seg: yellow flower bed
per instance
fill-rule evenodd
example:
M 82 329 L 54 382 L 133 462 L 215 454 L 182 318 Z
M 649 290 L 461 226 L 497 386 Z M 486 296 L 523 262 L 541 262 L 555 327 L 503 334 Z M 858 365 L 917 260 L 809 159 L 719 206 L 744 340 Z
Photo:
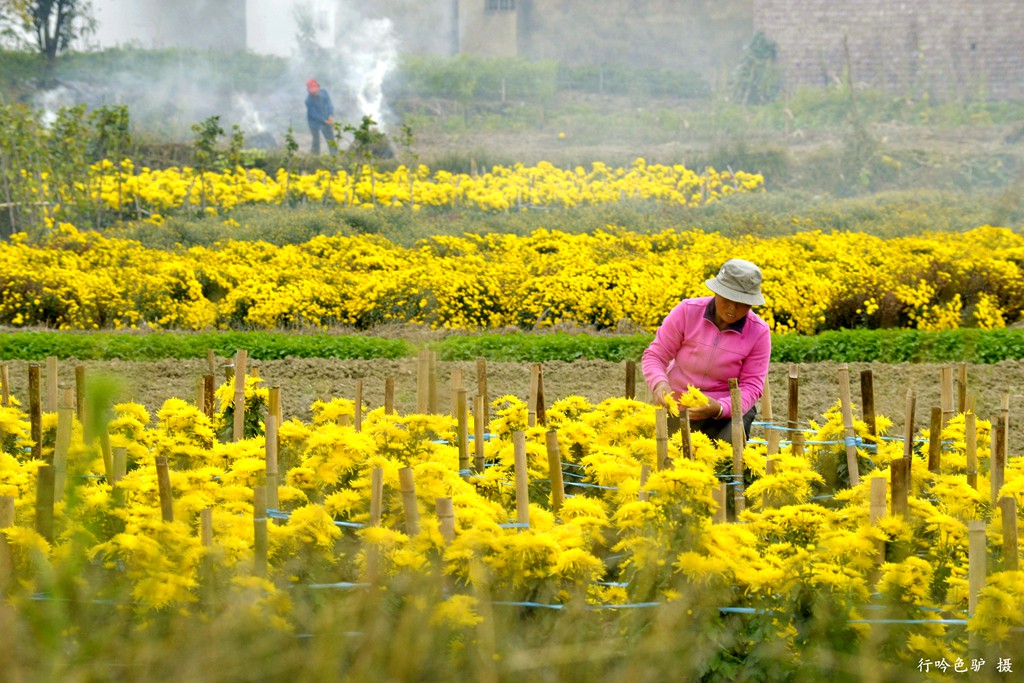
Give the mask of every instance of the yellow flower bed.
M 773 616 L 760 624 L 761 638 L 794 649 L 809 620 L 827 613 L 836 644 L 867 643 L 869 629 L 858 621 L 883 616 L 920 622 L 869 641 L 885 660 L 916 664 L 919 657 L 966 650 L 967 630 L 941 622 L 937 611 L 963 619 L 968 606 L 968 520 L 985 520 L 989 547 L 999 544 L 1003 528 L 999 510 L 989 502 L 990 423 L 978 420 L 978 488 L 967 485 L 963 415 L 952 420 L 941 436 L 948 444 L 939 473 L 928 472 L 927 455 L 914 455 L 907 515 L 869 519 L 871 479 L 889 477 L 889 463 L 903 455 L 902 443 L 883 440 L 869 449 L 865 423 L 856 423 L 863 472 L 859 486 L 839 488 L 829 505 L 820 500 L 826 476 L 834 480 L 845 457 L 844 428 L 838 404 L 811 426 L 803 455 L 783 447 L 769 476 L 765 444 L 749 443 L 743 455 L 748 476 L 747 505 L 736 524 L 713 523 L 721 475 L 731 480 L 732 446 L 693 433 L 693 460 L 683 456 L 680 438 L 669 439 L 670 468 L 656 468 L 655 409 L 641 402 L 613 397 L 594 405 L 580 397 L 565 397 L 549 406 L 546 425 L 527 427 L 527 404 L 514 396 L 494 400 L 484 472 L 461 471 L 454 418 L 440 415 L 389 415 L 379 408 L 364 414 L 358 433 L 352 425 L 355 407 L 347 398 L 316 402 L 310 423 L 291 418 L 279 427 L 279 506 L 268 529 L 267 575 L 252 616 L 288 624 L 288 602 L 273 599 L 291 586 L 327 582 L 394 581 L 399 592 L 412 576 L 447 576 L 454 597 L 441 602 L 432 621 L 456 629 L 472 629 L 490 612 L 480 600 L 611 606 L 664 606 L 685 599 L 693 612 L 754 609 Z M 113 487 L 106 481 L 103 452 L 75 420 L 67 456 L 68 495 L 56 505 L 52 543 L 35 530 L 39 461 L 30 459 L 27 415 L 19 407 L 0 407 L 0 495 L 15 499 L 15 526 L 1 531 L 11 552 L 18 595 L 44 590 L 49 576 L 90 561 L 93 598 L 130 599 L 129 608 L 143 616 L 171 608 L 182 611 L 201 599 L 206 559 L 215 559 L 217 583 L 224 592 L 248 591 L 257 562 L 253 491 L 264 482 L 265 438 L 259 433 L 229 444 L 213 436 L 224 424 L 232 390 L 225 384 L 218 393 L 222 410 L 213 420 L 183 400 L 170 399 L 154 419 L 138 404 L 115 405 L 109 446 L 127 449 L 128 473 Z M 987 643 L 1005 643 L 1024 622 L 1024 572 L 1002 571 L 1002 562 L 990 553 L 989 576 L 968 630 Z M 515 432 L 525 432 L 530 524 L 516 524 Z M 568 496 L 558 511 L 551 503 L 546 433 L 555 428 Z M 160 455 L 169 461 L 174 521 L 163 521 L 154 461 Z M 1024 462 L 1011 456 L 1001 494 L 1024 503 Z M 410 534 L 400 471 L 411 467 L 418 529 Z M 267 392 L 253 377 L 246 384 L 246 411 L 258 419 Z M 453 500 L 455 537 L 447 541 L 435 505 L 439 498 Z M 370 526 L 373 470 L 383 481 L 379 526 Z M 57 420 L 44 415 L 43 456 L 53 460 Z M 203 546 L 196 519 L 211 509 L 213 545 Z M 883 434 L 890 422 L 881 416 L 877 424 Z
M 219 172 L 201 172 L 191 167 L 139 168 L 129 159 L 118 164 L 105 160 L 90 167 L 87 192 L 109 209 L 160 217 L 183 208 L 193 211 L 199 209 L 222 213 L 245 204 L 280 204 L 286 202 L 328 202 L 343 206 L 471 207 L 490 212 L 533 207 L 566 207 L 617 202 L 623 199 L 641 199 L 698 207 L 730 195 L 764 190 L 764 177 L 760 174 L 707 168 L 702 174 L 680 165 L 649 164 L 640 157 L 628 167 L 611 168 L 597 161 L 588 168 L 561 169 L 546 161 L 531 167 L 518 163 L 510 167 L 498 166 L 483 174 L 469 174 L 434 171 L 422 164 L 412 168 L 401 166 L 389 173 L 364 166 L 356 172 L 323 170 L 300 174 L 281 169 L 273 173 L 241 168 Z M 35 186 L 41 197 L 70 198 L 72 191 L 46 181 Z
M 565 322 L 612 328 L 625 319 L 652 331 L 681 298 L 708 295 L 703 283 L 730 257 L 747 258 L 763 267 L 766 304 L 756 310 L 778 332 L 813 333 L 836 328 L 899 327 L 933 330 L 961 327 L 997 328 L 1018 321 L 1024 299 L 1024 237 L 1010 229 L 985 226 L 960 233 L 933 233 L 886 239 L 859 233 L 815 231 L 774 238 L 747 236 L 734 239 L 698 231 L 676 231 L 642 234 L 611 226 L 591 234 L 573 234 L 539 228 L 527 236 L 497 234 L 432 237 L 406 248 L 374 235 L 318 237 L 297 246 L 230 241 L 184 250 L 162 251 L 61 224 L 42 243 L 32 243 L 22 234 L 0 244 L 0 324 L 75 329 L 131 328 L 144 322 L 152 327 L 183 329 L 351 325 L 362 329 L 386 322 L 417 322 L 441 328 L 484 329 L 506 326 L 543 327 Z

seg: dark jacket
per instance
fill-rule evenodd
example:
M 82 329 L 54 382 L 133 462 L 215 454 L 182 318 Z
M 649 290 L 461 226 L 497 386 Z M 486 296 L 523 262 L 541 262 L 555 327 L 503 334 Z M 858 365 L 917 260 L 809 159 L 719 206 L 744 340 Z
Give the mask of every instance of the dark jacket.
M 334 110 L 333 104 L 326 89 L 320 88 L 316 96 L 308 93 L 305 102 L 307 110 L 307 120 L 312 125 L 321 124 L 325 123 L 327 119 L 333 116 Z

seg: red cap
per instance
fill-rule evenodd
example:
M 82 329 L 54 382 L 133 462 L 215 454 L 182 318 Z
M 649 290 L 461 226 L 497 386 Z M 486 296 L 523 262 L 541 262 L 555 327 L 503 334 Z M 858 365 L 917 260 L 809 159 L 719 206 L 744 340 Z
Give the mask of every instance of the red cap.
M 318 82 L 314 79 L 309 79 L 306 84 L 307 88 L 310 93 L 314 93 L 319 90 L 319 86 Z

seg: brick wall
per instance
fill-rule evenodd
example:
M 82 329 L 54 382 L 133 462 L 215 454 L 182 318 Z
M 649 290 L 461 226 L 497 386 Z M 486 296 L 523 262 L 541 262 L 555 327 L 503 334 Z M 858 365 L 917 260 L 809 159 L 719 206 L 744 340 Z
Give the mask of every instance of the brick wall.
M 754 29 L 762 31 L 778 45 L 778 56 L 789 88 L 804 85 L 818 86 L 839 81 L 845 72 L 845 40 L 854 81 L 902 93 L 930 95 L 937 98 L 980 96 L 996 99 L 1024 98 L 1024 3 L 1020 0 L 866 0 L 840 2 L 836 0 L 754 0 Z

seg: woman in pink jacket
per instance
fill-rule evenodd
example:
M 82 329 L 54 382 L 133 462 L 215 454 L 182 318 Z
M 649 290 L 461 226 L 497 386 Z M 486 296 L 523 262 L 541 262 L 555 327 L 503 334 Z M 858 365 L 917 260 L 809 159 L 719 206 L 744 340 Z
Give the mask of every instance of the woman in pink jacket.
M 731 440 L 731 410 L 729 378 L 737 378 L 741 392 L 744 429 L 748 437 L 769 367 L 771 351 L 770 327 L 750 309 L 765 302 L 760 290 L 763 275 L 757 265 L 744 260 L 732 258 L 722 266 L 717 276 L 705 281 L 713 296 L 682 300 L 667 316 L 658 330 L 654 340 L 642 355 L 642 369 L 655 405 L 666 405 L 674 394 L 685 393 L 689 384 L 698 388 L 709 398 L 708 406 L 688 409 L 691 428 L 715 439 Z

